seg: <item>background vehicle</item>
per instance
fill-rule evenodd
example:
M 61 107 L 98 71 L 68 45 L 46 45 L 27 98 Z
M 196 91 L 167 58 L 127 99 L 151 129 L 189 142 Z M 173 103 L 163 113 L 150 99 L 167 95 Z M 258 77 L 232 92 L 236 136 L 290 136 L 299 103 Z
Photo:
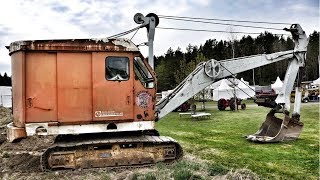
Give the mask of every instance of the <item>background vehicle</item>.
M 319 100 L 319 88 L 309 88 L 311 89 L 306 89 L 305 92 L 303 99 L 302 97 L 302 102 L 306 103 L 311 102 L 318 102 Z
M 201 63 L 167 96 L 156 103 L 156 93 L 157 79 L 153 69 L 153 44 L 155 28 L 159 22 L 158 17 L 152 13 L 145 16 L 139 13 L 134 16 L 135 23 L 141 24 L 135 29 L 146 27 L 148 34 L 149 57 L 148 62 L 142 56 L 137 46 L 127 39 L 116 38 L 98 39 L 42 40 L 12 42 L 8 48 L 11 56 L 12 66 L 13 106 L 13 123 L 9 124 L 7 138 L 11 141 L 35 135 L 58 135 L 54 144 L 43 153 L 41 159 L 42 170 L 53 169 L 68 169 L 100 167 L 135 166 L 173 161 L 182 157 L 182 148 L 176 141 L 169 137 L 160 136 L 155 129 L 155 122 L 174 110 L 193 96 L 215 81 L 237 73 L 283 60 L 289 60 L 289 65 L 281 94 L 275 99 L 275 103 L 260 130 L 255 134 L 248 136 L 248 140 L 263 142 L 275 142 L 291 139 L 296 139 L 299 135 L 303 125 L 300 121 L 300 111 L 301 93 L 297 90 L 294 112 L 290 118 L 289 114 L 290 106 L 289 94 L 292 90 L 294 81 L 300 67 L 304 66 L 305 55 L 308 42 L 305 34 L 298 24 L 294 24 L 287 30 L 291 32 L 296 45 L 294 50 L 275 53 L 250 56 L 219 61 L 212 59 Z M 284 120 L 275 117 L 274 113 L 284 113 Z
M 238 109 L 239 104 L 242 110 L 246 109 L 246 104 L 241 102 L 243 101 L 242 100 L 238 98 L 237 99 L 237 103 L 234 98 L 228 99 L 227 100 L 222 98 L 218 100 L 218 105 L 217 103 L 218 108 L 220 111 L 224 110 L 228 107 L 230 107 L 230 109 L 234 111 L 234 110 Z

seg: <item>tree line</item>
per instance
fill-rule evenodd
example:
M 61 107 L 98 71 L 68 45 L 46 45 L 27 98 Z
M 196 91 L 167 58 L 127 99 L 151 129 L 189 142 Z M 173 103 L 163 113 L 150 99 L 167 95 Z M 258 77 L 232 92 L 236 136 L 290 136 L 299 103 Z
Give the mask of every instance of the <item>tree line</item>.
M 155 57 L 155 68 L 158 78 L 158 92 L 171 89 L 175 87 L 190 73 L 194 70 L 198 63 L 212 59 L 220 60 L 229 59 L 233 57 L 240 57 L 265 53 L 267 54 L 282 51 L 291 50 L 295 47 L 292 38 L 275 35 L 269 32 L 265 32 L 254 38 L 249 35 L 241 37 L 239 40 L 235 39 L 226 41 L 226 40 L 217 41 L 216 39 L 207 39 L 204 44 L 199 46 L 189 44 L 186 48 L 186 52 L 182 52 L 181 47 L 174 50 L 171 48 L 162 56 Z M 318 62 L 319 50 L 319 32 L 315 31 L 309 36 L 308 49 L 305 68 L 302 70 L 303 74 L 299 77 L 302 77 L 302 81 L 308 81 L 317 79 L 319 76 L 319 66 Z M 257 68 L 254 71 L 254 80 L 256 85 L 268 85 L 279 76 L 283 81 L 289 61 L 281 61 Z M 253 84 L 253 70 L 248 70 L 237 75 L 238 79 L 242 77 L 251 84 Z
M 12 86 L 11 77 L 7 75 L 6 71 L 3 76 L 0 74 L 0 86 Z

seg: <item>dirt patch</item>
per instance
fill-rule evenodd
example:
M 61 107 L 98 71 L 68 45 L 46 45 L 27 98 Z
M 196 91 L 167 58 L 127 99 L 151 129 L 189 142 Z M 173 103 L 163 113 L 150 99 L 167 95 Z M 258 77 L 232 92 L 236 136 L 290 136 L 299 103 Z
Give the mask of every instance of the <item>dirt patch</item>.
M 24 139 L 22 139 L 18 142 L 12 143 L 6 141 L 2 143 L 1 147 L 0 145 L 0 150 L 7 151 L 33 151 L 44 152 L 54 141 L 55 136 L 31 136 L 33 137 L 28 137 Z
M 6 141 L 6 125 L 12 121 L 12 113 L 11 115 L 12 110 L 11 108 L 7 108 L 0 106 L 0 145 Z M 1 147 L 0 149 L 1 151 Z
M 5 127 L 0 127 L 0 145 L 3 144 L 6 140 L 6 132 Z
M 0 128 L 4 126 L 12 121 L 12 110 L 11 108 L 7 108 L 0 106 Z
M 19 154 L 9 154 L 5 152 L 3 154 L 2 152 L 2 157 L 0 161 L 2 165 L 0 168 L 0 172 L 23 172 L 27 173 L 32 172 L 40 172 L 39 161 L 40 163 L 40 156 L 36 156 L 25 153 Z
M 11 122 L 12 122 L 12 118 L 11 109 L 9 108 L 0 107 L 0 174 L 17 172 L 22 173 L 29 173 L 40 172 L 39 161 L 40 163 L 40 156 L 42 152 L 53 143 L 55 137 L 51 136 L 43 137 L 39 136 L 29 137 L 18 142 L 14 143 L 9 143 L 6 138 L 6 125 Z
M 15 143 L 10 143 L 6 141 L 0 145 L 0 173 L 10 173 L 17 172 L 22 173 L 41 172 L 40 167 L 40 158 L 41 154 L 45 151 L 45 149 L 51 145 L 53 141 L 53 137 L 30 137 L 23 139 L 19 142 Z

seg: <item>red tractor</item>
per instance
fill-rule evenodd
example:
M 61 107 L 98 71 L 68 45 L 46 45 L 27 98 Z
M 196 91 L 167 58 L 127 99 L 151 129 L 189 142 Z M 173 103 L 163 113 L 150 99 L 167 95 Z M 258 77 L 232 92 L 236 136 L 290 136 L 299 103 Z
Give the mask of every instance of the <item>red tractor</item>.
M 187 101 L 185 102 L 179 106 L 179 107 L 174 110 L 174 112 L 176 112 L 180 110 L 181 112 L 185 112 L 189 110 L 191 108 L 191 104 Z
M 238 105 L 241 105 L 241 109 L 243 110 L 246 109 L 246 105 L 245 103 L 241 103 L 242 100 L 238 98 L 237 99 L 237 103 L 234 98 L 228 99 L 227 100 L 223 98 L 222 98 L 218 100 L 218 108 L 220 111 L 224 110 L 228 107 L 230 106 L 230 109 L 233 111 L 237 109 L 238 109 Z

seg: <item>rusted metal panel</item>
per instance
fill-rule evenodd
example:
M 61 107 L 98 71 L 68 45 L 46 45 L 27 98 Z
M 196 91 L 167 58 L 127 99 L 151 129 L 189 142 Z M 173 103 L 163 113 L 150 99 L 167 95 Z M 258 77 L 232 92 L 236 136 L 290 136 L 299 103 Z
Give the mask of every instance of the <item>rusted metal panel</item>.
M 71 122 L 78 123 L 92 121 L 92 95 L 91 60 L 91 53 L 62 53 L 58 52 L 57 55 L 57 84 L 58 106 L 58 121 L 62 123 Z
M 17 52 L 17 53 L 11 55 L 12 81 L 12 88 L 13 108 L 13 120 L 14 126 L 19 127 L 24 127 L 25 125 L 25 53 L 23 52 Z
M 109 53 L 98 52 L 92 54 L 93 90 L 93 119 L 96 121 L 120 120 L 131 121 L 133 120 L 133 82 L 134 78 L 133 67 L 132 59 L 133 57 L 132 53 Z M 112 81 L 106 79 L 106 57 L 129 57 L 129 79 L 122 81 Z
M 137 48 L 131 41 L 120 39 L 110 41 L 86 39 L 88 40 L 56 40 L 24 41 L 12 43 L 9 49 L 12 57 L 14 96 L 14 114 L 16 127 L 24 127 L 25 123 L 25 115 L 27 123 L 38 124 L 47 124 L 51 122 L 60 122 L 49 126 L 76 125 L 106 122 L 115 124 L 121 130 L 130 129 L 124 122 L 139 121 L 154 121 L 155 88 L 147 89 L 141 83 L 135 76 L 133 64 L 133 57 L 141 55 Z M 129 61 L 129 79 L 124 81 L 111 81 L 106 79 L 106 57 L 127 57 Z M 143 108 L 136 103 L 138 97 L 141 93 L 148 96 L 148 102 Z M 138 130 L 151 128 L 143 125 L 134 128 Z
M 149 121 L 154 121 L 155 119 L 155 106 L 154 108 L 156 101 L 156 84 L 154 88 L 145 88 L 141 83 L 139 79 L 135 79 L 134 82 L 134 103 L 135 101 L 134 110 L 134 117 L 136 121 L 142 121 L 140 120 Z M 147 96 L 149 96 L 148 100 L 147 101 L 146 106 L 139 106 L 139 104 L 137 102 L 139 97 L 142 93 Z M 155 79 L 155 84 L 156 82 L 156 78 L 157 77 L 153 76 Z
M 107 39 L 75 39 L 53 40 L 44 40 L 22 41 L 17 41 L 10 44 L 9 49 L 9 53 L 11 54 L 17 51 L 23 50 L 36 51 L 82 51 L 80 52 L 87 51 L 101 51 L 105 52 L 111 51 L 109 52 L 119 51 L 123 52 L 130 51 L 139 51 L 138 47 L 128 39 L 119 38 L 115 39 Z
M 56 77 L 56 53 L 50 53 L 42 52 L 44 53 L 36 52 L 30 53 L 26 53 L 26 123 L 35 122 L 44 122 L 57 121 L 57 99 L 56 95 L 57 90 Z

